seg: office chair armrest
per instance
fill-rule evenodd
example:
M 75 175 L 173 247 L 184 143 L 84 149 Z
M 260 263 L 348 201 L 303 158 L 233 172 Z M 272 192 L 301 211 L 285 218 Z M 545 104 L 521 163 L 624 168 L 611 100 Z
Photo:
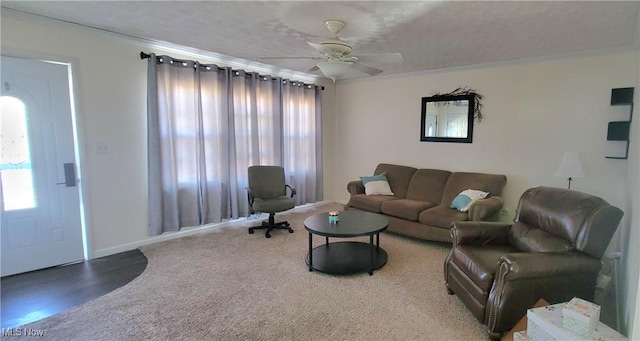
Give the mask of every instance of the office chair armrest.
M 288 188 L 291 190 L 291 194 L 290 197 L 293 198 L 296 193 L 297 193 L 295 189 L 296 188 L 294 188 L 289 185 L 285 185 L 285 191 L 287 187 Z
M 253 214 L 255 212 L 253 208 L 253 205 L 255 197 L 254 196 L 251 189 L 249 187 L 245 187 L 247 191 L 247 196 L 250 212 L 250 214 Z

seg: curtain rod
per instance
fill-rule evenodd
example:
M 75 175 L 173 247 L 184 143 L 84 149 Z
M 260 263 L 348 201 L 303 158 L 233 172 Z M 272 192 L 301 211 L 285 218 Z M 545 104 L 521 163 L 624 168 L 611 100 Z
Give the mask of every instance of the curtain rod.
M 140 58 L 143 59 L 147 59 L 151 57 L 151 55 L 141 51 L 140 54 Z M 326 89 L 322 86 L 314 84 L 307 84 L 303 82 L 297 81 L 295 81 L 287 80 L 291 82 L 301 83 L 304 85 L 319 86 L 322 90 Z M 266 81 L 266 77 L 273 79 L 276 79 L 276 77 L 270 76 L 265 76 L 258 74 L 259 77 L 264 78 L 265 78 Z M 186 62 L 186 60 L 182 60 L 171 57 L 169 57 L 173 60 L 184 62 Z M 232 68 L 232 71 L 237 73 L 237 72 L 241 71 L 245 72 L 247 71 L 241 70 L 233 70 Z M 158 58 L 160 57 L 155 57 Z

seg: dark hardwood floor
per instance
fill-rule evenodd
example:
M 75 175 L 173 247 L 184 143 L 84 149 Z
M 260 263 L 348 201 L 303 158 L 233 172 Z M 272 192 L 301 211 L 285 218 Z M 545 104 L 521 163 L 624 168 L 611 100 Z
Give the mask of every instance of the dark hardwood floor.
M 1 304 L 1 325 L 2 329 L 13 328 L 57 314 L 101 296 L 126 284 L 141 274 L 147 266 L 147 259 L 138 249 L 74 264 L 60 266 L 4 277 L 0 279 L 1 294 L 0 298 Z

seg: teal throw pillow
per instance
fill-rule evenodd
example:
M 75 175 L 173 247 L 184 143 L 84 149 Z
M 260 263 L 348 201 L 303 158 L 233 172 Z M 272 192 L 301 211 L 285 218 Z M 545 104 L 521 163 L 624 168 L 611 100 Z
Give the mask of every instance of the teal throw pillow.
M 383 172 L 382 174 L 371 176 L 361 176 L 360 178 L 365 188 L 365 193 L 368 195 L 395 195 L 391 190 L 388 182 L 386 177 Z
M 453 201 L 452 200 L 451 208 L 455 208 L 460 211 L 465 207 L 466 207 L 470 204 L 472 199 L 468 196 L 463 194 L 460 194 L 455 197 Z
M 476 201 L 487 197 L 490 193 L 481 191 L 478 190 L 468 189 L 463 191 L 458 195 L 454 199 L 451 204 L 450 208 L 455 208 L 462 212 L 467 212 L 473 203 L 477 202 Z

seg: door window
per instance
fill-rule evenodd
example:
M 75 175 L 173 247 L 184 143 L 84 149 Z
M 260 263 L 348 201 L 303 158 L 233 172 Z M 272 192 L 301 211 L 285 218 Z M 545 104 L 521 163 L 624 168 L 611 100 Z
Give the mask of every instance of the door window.
M 1 177 L 3 206 L 5 211 L 33 208 L 36 207 L 36 196 L 34 190 L 33 177 L 27 120 L 26 107 L 22 101 L 14 97 L 6 96 L 0 96 L 0 173 Z

